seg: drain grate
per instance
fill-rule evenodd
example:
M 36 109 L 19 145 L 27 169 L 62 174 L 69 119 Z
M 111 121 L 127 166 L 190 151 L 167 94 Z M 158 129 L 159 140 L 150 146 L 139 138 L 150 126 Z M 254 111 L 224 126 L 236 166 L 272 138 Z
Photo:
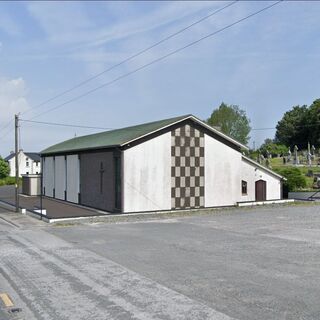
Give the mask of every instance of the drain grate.
M 22 312 L 22 309 L 20 308 L 12 308 L 8 310 L 9 313 L 14 314 Z

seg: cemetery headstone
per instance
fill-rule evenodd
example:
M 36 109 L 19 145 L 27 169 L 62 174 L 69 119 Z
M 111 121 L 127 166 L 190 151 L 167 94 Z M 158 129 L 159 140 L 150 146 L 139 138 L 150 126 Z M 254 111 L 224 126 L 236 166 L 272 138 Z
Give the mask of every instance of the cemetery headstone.
M 296 144 L 294 147 L 294 163 L 295 165 L 299 165 L 300 163 L 298 153 L 298 148 Z

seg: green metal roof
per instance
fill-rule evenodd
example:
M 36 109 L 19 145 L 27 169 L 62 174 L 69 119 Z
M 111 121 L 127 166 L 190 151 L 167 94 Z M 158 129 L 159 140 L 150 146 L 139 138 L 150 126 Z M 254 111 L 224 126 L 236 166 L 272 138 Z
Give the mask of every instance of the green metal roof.
M 92 149 L 96 149 L 120 146 L 126 143 L 148 134 L 149 134 L 162 128 L 175 123 L 191 116 L 191 115 L 182 116 L 148 123 L 114 130 L 78 137 L 59 143 L 48 148 L 40 152 L 42 155 L 76 151 L 83 150 Z

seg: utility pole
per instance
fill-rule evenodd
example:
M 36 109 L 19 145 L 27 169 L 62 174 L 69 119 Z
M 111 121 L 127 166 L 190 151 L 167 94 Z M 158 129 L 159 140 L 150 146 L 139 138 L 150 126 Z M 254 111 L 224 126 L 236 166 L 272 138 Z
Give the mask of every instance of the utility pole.
M 40 218 L 42 221 L 43 211 L 43 167 L 44 169 L 43 164 L 43 159 L 41 156 L 41 167 L 40 180 L 41 178 L 40 183 L 40 189 L 41 187 L 40 196 Z
M 19 212 L 19 158 L 18 160 L 19 155 L 18 136 L 19 120 L 19 116 L 17 113 L 15 116 L 15 179 L 15 196 L 16 212 Z

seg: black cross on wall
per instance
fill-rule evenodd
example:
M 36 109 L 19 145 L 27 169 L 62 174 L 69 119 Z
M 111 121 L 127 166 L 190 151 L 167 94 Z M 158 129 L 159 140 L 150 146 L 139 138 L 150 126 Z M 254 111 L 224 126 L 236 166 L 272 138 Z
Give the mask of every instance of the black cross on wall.
M 103 166 L 103 162 L 101 162 L 100 165 L 100 171 L 99 169 L 100 175 L 100 192 L 102 195 L 103 191 L 103 175 L 105 171 Z

